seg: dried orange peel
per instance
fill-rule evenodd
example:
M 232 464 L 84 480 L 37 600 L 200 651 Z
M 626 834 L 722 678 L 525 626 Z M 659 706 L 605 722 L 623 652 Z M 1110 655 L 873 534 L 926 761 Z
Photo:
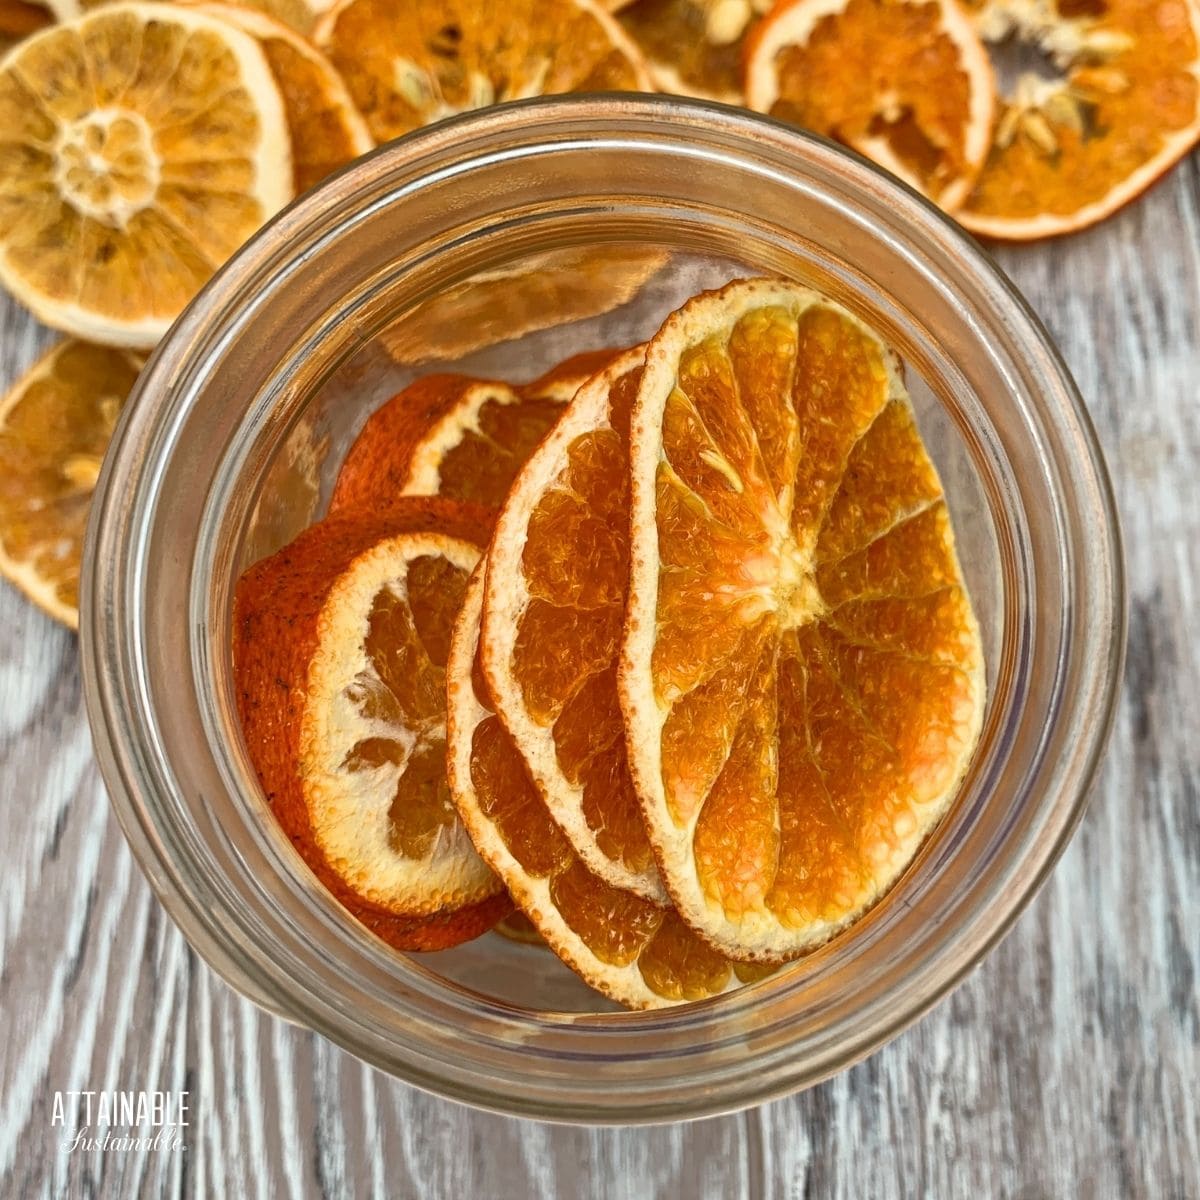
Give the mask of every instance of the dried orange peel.
M 478 656 L 483 584 L 482 567 L 470 582 L 453 638 L 448 669 L 449 776 L 456 807 L 480 852 L 505 883 L 513 898 L 557 955 L 593 987 L 625 1006 L 637 1009 L 658 1008 L 717 995 L 762 977 L 762 969 L 731 961 L 710 948 L 671 911 L 610 886 L 587 870 L 550 816 L 517 751 L 489 703 Z
M 995 105 L 995 87 L 989 55 L 967 16 L 955 0 L 785 0 L 758 26 L 747 45 L 746 90 L 748 106 L 844 142 L 951 211 L 966 198 L 988 155 Z
M 659 904 L 667 903 L 626 763 L 624 732 L 616 688 L 616 661 L 624 615 L 628 574 L 628 426 L 630 409 L 641 375 L 645 352 L 641 346 L 622 355 L 585 384 L 518 476 L 499 516 L 489 554 L 482 657 L 495 707 L 523 758 L 551 814 L 589 870 L 609 884 Z
M 971 231 L 997 239 L 1024 240 L 1072 232 L 1099 221 L 1144 191 L 1195 145 L 1200 133 L 1200 9 L 1188 0 L 1098 0 L 1094 3 L 1056 5 L 1047 0 L 969 0 L 967 6 L 984 38 L 995 43 L 1013 35 L 1044 50 L 1059 71 L 1056 79 L 1024 73 L 1001 103 L 989 157 L 972 193 L 955 215 Z
M 138 347 L 151 347 L 220 264 L 293 195 L 292 156 L 280 93 L 259 44 L 245 33 L 195 8 L 120 2 L 34 35 L 14 48 L 0 64 L 0 126 L 5 132 L 4 154 L 0 155 L 0 282 L 46 323 L 91 341 Z
M 668 319 L 649 347 L 631 424 L 631 577 L 619 683 L 631 768 L 663 880 L 682 917 L 718 950 L 764 961 L 786 960 L 831 937 L 876 901 L 903 871 L 958 789 L 979 734 L 985 699 L 980 637 L 960 571 L 942 487 L 921 441 L 895 358 L 872 331 L 847 311 L 804 287 L 755 279 L 695 298 Z
M 451 804 L 445 770 L 445 667 L 451 628 L 467 580 L 486 542 L 488 514 L 442 500 L 423 497 L 397 506 L 386 516 L 334 516 L 311 527 L 281 551 L 251 567 L 240 579 L 235 597 L 234 650 L 239 712 L 249 753 L 275 815 L 315 874 L 348 909 L 400 949 L 431 949 L 474 937 L 510 908 L 500 883 L 476 853 Z
M 73 629 L 78 625 L 78 584 L 83 542 L 92 495 L 111 434 L 143 362 L 134 352 L 66 340 L 49 351 L 12 388 L 0 404 L 0 571 L 46 612 Z

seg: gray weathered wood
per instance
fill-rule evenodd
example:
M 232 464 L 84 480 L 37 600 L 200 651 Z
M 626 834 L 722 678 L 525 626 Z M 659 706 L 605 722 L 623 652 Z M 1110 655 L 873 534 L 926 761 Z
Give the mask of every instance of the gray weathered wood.
M 1193 159 L 1142 202 L 1096 230 L 1052 245 L 1004 250 L 1002 260 L 1056 336 L 1090 403 L 1113 469 L 1127 532 L 1132 600 L 1128 681 L 1107 766 L 1086 820 L 1049 884 L 1006 941 L 948 1002 L 868 1062 L 803 1095 L 718 1121 L 640 1130 L 582 1130 L 508 1121 L 428 1097 L 372 1071 L 319 1039 L 264 1015 L 233 994 L 196 959 L 153 901 L 111 817 L 90 756 L 73 639 L 0 586 L 0 1118 L 0 1194 L 7 1196 L 366 1196 L 844 1197 L 1195 1197 L 1200 1195 L 1200 646 L 1194 627 L 1200 589 L 1200 169 Z M 193 1093 L 192 1127 L 184 1155 L 63 1155 L 50 1122 L 53 1091 L 98 1087 L 185 1089 Z M 51 338 L 11 304 L 0 300 L 0 381 L 6 386 Z

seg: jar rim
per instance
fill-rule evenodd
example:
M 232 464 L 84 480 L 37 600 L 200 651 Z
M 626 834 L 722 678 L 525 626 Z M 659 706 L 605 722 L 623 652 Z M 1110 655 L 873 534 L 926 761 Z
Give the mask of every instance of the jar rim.
M 1083 401 L 1045 330 L 1015 288 L 982 250 L 925 199 L 856 156 L 814 135 L 742 110 L 674 97 L 609 96 L 536 99 L 460 116 L 393 142 L 347 168 L 276 216 L 224 266 L 160 343 L 127 406 L 96 489 L 81 582 L 81 649 L 85 695 L 97 755 L 119 822 L 160 900 L 196 950 L 234 987 L 273 1012 L 311 1027 L 367 1061 L 428 1090 L 499 1112 L 556 1120 L 623 1123 L 711 1115 L 767 1100 L 822 1080 L 872 1052 L 916 1020 L 962 979 L 1011 926 L 1053 866 L 1081 817 L 1113 720 L 1125 645 L 1125 590 L 1118 518 L 1103 458 Z M 1042 743 L 1030 750 L 1020 811 L 999 848 L 998 871 L 918 941 L 922 956 L 897 977 L 895 962 L 866 973 L 855 1028 L 845 1013 L 825 1013 L 804 989 L 822 971 L 820 953 L 809 966 L 729 996 L 660 1013 L 600 1015 L 530 1014 L 447 985 L 417 965 L 396 966 L 395 956 L 344 920 L 318 888 L 302 886 L 311 925 L 301 930 L 271 903 L 280 880 L 251 882 L 233 875 L 247 853 L 273 854 L 269 840 L 236 845 L 209 813 L 219 789 L 238 790 L 236 773 L 200 735 L 189 691 L 175 713 L 156 703 L 153 662 L 170 619 L 156 590 L 165 567 L 148 565 L 165 494 L 188 483 L 180 436 L 221 375 L 220 357 L 236 339 L 251 337 L 269 302 L 315 270 L 312 264 L 382 206 L 519 155 L 548 156 L 609 145 L 733 160 L 786 188 L 863 215 L 864 236 L 887 238 L 952 296 L 970 293 L 989 321 L 975 336 L 1005 340 L 1024 374 L 1012 378 L 1014 404 L 1024 406 L 1059 513 L 1065 612 Z M 316 928 L 336 940 L 356 964 L 354 1001 L 327 988 L 304 944 Z M 187 655 L 194 664 L 212 652 L 212 631 L 197 619 L 207 585 L 198 548 L 173 568 L 191 574 Z M 247 461 L 250 429 L 282 398 L 278 391 L 229 416 L 231 437 L 219 470 L 232 474 Z M 867 916 L 860 954 L 900 934 Z M 202 494 L 207 521 L 226 482 L 208 480 Z M 563 1061 L 590 1065 L 595 1080 L 556 1074 Z M 629 1080 L 622 1095 L 611 1094 L 617 1077 Z M 1049 586 L 1047 569 L 1028 586 Z

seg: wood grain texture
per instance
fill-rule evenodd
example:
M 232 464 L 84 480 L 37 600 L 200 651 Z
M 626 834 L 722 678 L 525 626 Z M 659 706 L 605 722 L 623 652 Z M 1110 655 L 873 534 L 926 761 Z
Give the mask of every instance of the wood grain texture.
M 1114 473 L 1128 544 L 1132 615 L 1127 684 L 1107 764 L 1085 822 L 1047 886 L 1004 943 L 946 1003 L 870 1060 L 811 1092 L 725 1119 L 641 1130 L 585 1130 L 504 1120 L 429 1097 L 374 1072 L 316 1037 L 266 1016 L 232 993 L 190 952 L 150 895 L 111 816 L 89 752 L 73 638 L 0 586 L 0 1079 L 0 1195 L 7 1197 L 543 1197 L 967 1197 L 1196 1198 L 1200 1193 L 1200 647 L 1193 626 L 1200 596 L 1200 170 L 1193 158 L 1148 197 L 1099 229 L 1053 245 L 1005 249 L 1000 258 L 1055 335 L 1090 405 Z M 193 1122 L 183 1155 L 63 1155 L 50 1122 L 53 1091 L 103 1087 L 189 1089 Z M 0 302 L 0 376 L 5 386 L 52 339 L 11 304 Z

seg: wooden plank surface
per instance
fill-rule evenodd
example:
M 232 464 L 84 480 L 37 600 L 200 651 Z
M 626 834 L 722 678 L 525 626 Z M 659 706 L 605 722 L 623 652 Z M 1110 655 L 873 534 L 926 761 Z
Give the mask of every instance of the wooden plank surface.
M 0 1196 L 375 1197 L 839 1197 L 1158 1197 L 1187 1200 L 1200 1193 L 1200 664 L 1200 169 L 1193 158 L 1143 201 L 1098 229 L 1053 245 L 1005 249 L 1000 258 L 1055 335 L 1089 402 L 1113 471 L 1127 534 L 1132 627 L 1126 688 L 1106 767 L 1085 822 L 1047 886 L 1004 943 L 945 1004 L 870 1060 L 811 1092 L 728 1118 L 647 1129 L 587 1130 L 505 1120 L 432 1098 L 376 1073 L 312 1035 L 264 1015 L 232 993 L 193 955 L 158 907 L 124 845 L 91 760 L 73 638 L 0 586 Z M 193 1115 L 184 1154 L 63 1154 L 51 1118 L 54 1091 L 106 1087 L 190 1090 Z M 0 299 L 0 381 L 6 386 L 52 338 L 13 305 Z

